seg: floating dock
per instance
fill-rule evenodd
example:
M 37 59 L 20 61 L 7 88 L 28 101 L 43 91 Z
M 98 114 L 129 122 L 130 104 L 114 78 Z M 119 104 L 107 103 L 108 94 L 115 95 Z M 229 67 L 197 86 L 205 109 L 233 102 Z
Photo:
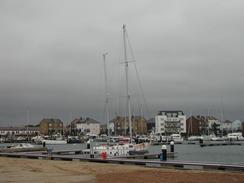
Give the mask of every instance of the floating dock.
M 201 143 L 200 144 L 201 147 L 210 146 L 220 146 L 235 145 L 241 145 L 244 143 L 236 142 L 222 141 L 210 141 Z
M 150 167 L 158 167 L 183 169 L 200 170 L 215 170 L 236 171 L 244 171 L 244 164 L 233 164 L 215 163 L 197 162 L 181 161 L 169 160 L 165 161 L 153 160 L 139 160 L 135 159 L 113 158 L 109 159 L 91 158 L 85 158 L 84 156 L 78 155 L 65 155 L 51 154 L 53 155 L 47 154 L 42 154 L 40 151 L 39 153 L 35 152 L 19 152 L 17 153 L 0 153 L 0 156 L 7 157 L 21 158 L 40 159 L 58 160 L 71 161 L 83 161 L 92 162 L 103 163 L 124 164 L 129 164 L 145 166 Z
M 159 153 L 147 153 L 145 154 L 130 155 L 122 156 L 117 156 L 116 158 L 133 159 L 159 159 L 160 155 Z M 82 150 L 78 149 L 76 150 L 60 150 L 52 151 L 53 156 L 54 154 L 61 155 L 90 155 L 85 152 L 89 152 L 90 154 L 90 150 L 86 149 L 87 150 Z M 167 155 L 168 158 L 173 158 L 175 157 L 177 153 L 173 152 L 168 152 Z M 47 152 L 45 151 L 43 152 L 41 153 L 43 154 L 47 154 Z

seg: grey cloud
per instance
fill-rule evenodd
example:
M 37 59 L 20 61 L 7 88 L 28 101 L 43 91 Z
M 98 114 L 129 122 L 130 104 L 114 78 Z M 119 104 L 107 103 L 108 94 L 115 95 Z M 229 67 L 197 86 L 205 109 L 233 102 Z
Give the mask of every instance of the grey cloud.
M 243 20 L 244 16 L 243 9 L 244 2 L 240 0 L 231 1 L 225 0 L 191 1 L 115 1 L 35 1 L 25 0 L 20 2 L 3 0 L 0 3 L 0 64 L 0 125 L 19 124 L 26 124 L 26 110 L 30 110 L 31 122 L 36 124 L 43 117 L 59 117 L 65 121 L 70 120 L 70 113 L 74 118 L 84 114 L 104 122 L 104 87 L 102 53 L 109 50 L 108 61 L 109 87 L 111 95 L 111 110 L 112 116 L 116 113 L 124 114 L 124 70 L 123 65 L 118 63 L 123 59 L 122 48 L 122 36 L 121 27 L 123 23 L 127 24 L 131 44 L 133 48 L 149 111 L 145 113 L 148 117 L 153 117 L 158 110 L 171 109 L 182 109 L 187 113 L 194 109 L 195 113 L 206 113 L 207 109 L 217 116 L 224 109 L 225 119 L 238 119 L 243 120 L 244 98 L 243 74 L 244 40 L 243 34 L 244 28 Z M 143 103 L 136 93 L 138 89 L 135 72 L 131 63 L 130 72 L 130 90 L 135 95 L 133 100 L 134 109 L 138 102 Z

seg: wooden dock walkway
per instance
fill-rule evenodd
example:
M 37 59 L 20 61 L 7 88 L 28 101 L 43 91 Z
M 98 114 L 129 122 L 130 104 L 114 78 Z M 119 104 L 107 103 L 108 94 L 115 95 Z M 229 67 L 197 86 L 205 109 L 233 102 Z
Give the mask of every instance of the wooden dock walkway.
M 244 171 L 244 164 L 233 164 L 217 163 L 199 162 L 181 161 L 169 160 L 165 161 L 153 160 L 141 160 L 135 159 L 113 158 L 104 160 L 99 158 L 87 158 L 83 156 L 79 155 L 61 155 L 55 154 L 49 155 L 35 152 L 31 153 L 26 153 L 20 152 L 18 153 L 0 153 L 0 156 L 7 157 L 21 158 L 42 159 L 58 160 L 71 161 L 83 161 L 94 162 L 103 163 L 124 164 L 129 164 L 146 166 L 151 167 L 162 167 L 187 169 L 191 169 L 196 170 L 194 169 L 209 170 L 216 170 L 237 171 Z

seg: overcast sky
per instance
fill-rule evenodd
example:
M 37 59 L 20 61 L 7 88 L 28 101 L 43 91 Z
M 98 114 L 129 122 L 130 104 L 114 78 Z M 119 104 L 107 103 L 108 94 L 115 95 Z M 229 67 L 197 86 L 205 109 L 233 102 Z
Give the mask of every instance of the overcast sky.
M 104 78 L 102 54 L 107 51 L 107 68 L 110 96 L 110 115 L 124 114 L 123 102 L 125 98 L 125 81 L 123 60 L 122 31 L 122 24 L 126 24 L 129 37 L 145 97 L 145 101 L 141 97 L 140 90 L 136 91 L 136 85 L 135 62 L 130 64 L 130 92 L 132 96 L 134 113 L 138 115 L 140 110 L 134 106 L 143 106 L 142 112 L 147 118 L 152 117 L 160 110 L 182 110 L 187 114 L 205 114 L 209 113 L 218 117 L 222 111 L 225 119 L 237 119 L 244 120 L 244 0 L 181 0 L 177 1 L 153 0 L 125 0 L 121 1 L 107 0 L 76 0 L 55 0 L 0 0 L 0 126 L 27 124 L 28 119 L 31 123 L 36 124 L 43 118 L 59 118 L 65 122 L 80 116 L 89 116 L 103 122 L 105 118 L 105 107 Z

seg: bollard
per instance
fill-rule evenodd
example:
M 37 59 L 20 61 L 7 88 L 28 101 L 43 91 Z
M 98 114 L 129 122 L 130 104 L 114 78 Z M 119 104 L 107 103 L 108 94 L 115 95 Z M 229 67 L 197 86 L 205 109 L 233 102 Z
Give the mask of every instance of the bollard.
M 174 153 L 174 141 L 171 141 L 170 144 L 170 152 Z
M 162 161 L 166 161 L 167 159 L 167 149 L 166 145 L 162 145 L 162 149 L 161 147 L 162 151 L 160 155 L 160 160 Z
M 102 152 L 101 154 L 101 158 L 102 160 L 106 160 L 107 158 L 107 152 Z
M 48 155 L 48 159 L 51 160 L 52 158 L 52 148 L 48 148 L 47 151 Z
M 90 158 L 94 158 L 95 157 L 94 152 L 94 148 L 96 147 L 90 147 L 90 142 L 89 144 L 90 154 Z

